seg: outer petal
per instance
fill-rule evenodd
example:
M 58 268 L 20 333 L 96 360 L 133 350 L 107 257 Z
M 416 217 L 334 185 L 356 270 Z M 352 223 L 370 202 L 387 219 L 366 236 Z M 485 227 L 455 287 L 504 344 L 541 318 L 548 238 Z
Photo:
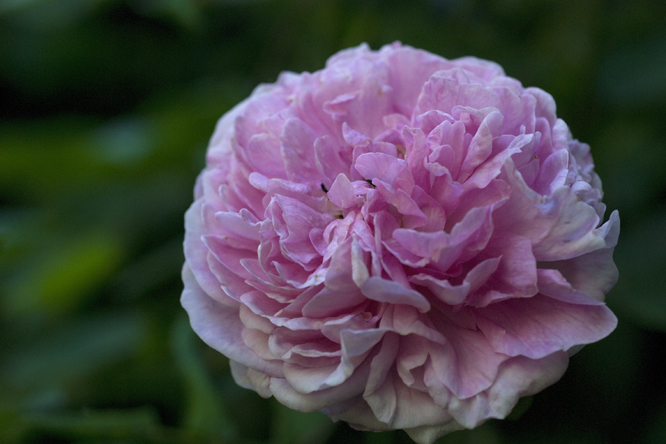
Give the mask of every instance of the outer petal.
M 230 366 L 233 377 L 236 383 L 242 387 L 254 390 L 261 396 L 264 398 L 269 398 L 273 395 L 270 389 L 270 377 L 251 368 L 245 366 L 235 361 L 230 360 Z
M 434 404 L 428 394 L 408 388 L 399 379 L 394 376 L 385 380 L 385 390 L 390 390 L 395 398 L 397 409 L 393 420 L 388 424 L 378 420 L 369 406 L 362 400 L 357 400 L 345 411 L 330 416 L 335 420 L 342 420 L 347 422 L 356 429 L 378 431 L 402 428 L 419 444 L 430 444 L 436 439 L 446 433 L 463 428 L 452 419 L 451 415 L 444 409 Z
M 365 296 L 376 301 L 385 302 L 392 304 L 402 304 L 414 306 L 422 312 L 426 312 L 430 309 L 430 305 L 427 300 L 423 295 L 416 291 L 402 286 L 397 283 L 374 276 L 367 279 L 363 285 L 361 290 Z
M 605 305 L 574 305 L 541 295 L 537 295 L 531 298 L 506 300 L 487 307 L 475 310 L 478 325 L 496 351 L 511 356 L 524 356 L 534 359 L 538 359 L 559 351 L 566 351 L 580 344 L 587 344 L 598 341 L 612 332 L 616 326 L 618 320 Z
M 348 380 L 343 384 L 323 390 L 305 394 L 296 391 L 290 383 L 285 379 L 277 377 L 272 377 L 270 381 L 270 390 L 278 401 L 290 408 L 304 412 L 310 412 L 320 410 L 328 406 L 345 401 L 362 393 L 371 367 L 367 361 L 354 371 Z
M 201 199 L 194 202 L 186 213 L 185 218 L 186 233 L 184 244 L 184 250 L 188 272 L 196 281 L 197 285 L 201 287 L 206 294 L 218 301 L 230 305 L 234 305 L 233 301 L 225 294 L 221 287 L 220 282 L 212 271 L 208 268 L 208 249 L 201 239 L 205 233 L 205 229 L 202 215 L 203 211 L 203 201 Z
M 189 315 L 192 328 L 208 345 L 241 364 L 266 374 L 278 377 L 283 377 L 281 361 L 267 361 L 262 359 L 253 351 L 243 345 L 242 332 L 244 327 L 239 317 L 238 308 L 229 307 L 218 303 L 209 297 L 198 285 L 189 267 L 186 263 L 183 268 L 182 275 L 185 287 L 181 297 L 181 303 Z
M 564 261 L 547 262 L 543 265 L 554 268 L 560 271 L 574 289 L 585 295 L 598 301 L 603 301 L 606 295 L 618 280 L 618 271 L 612 259 L 613 251 L 618 239 L 620 228 L 619 213 L 615 210 L 611 215 L 609 221 L 597 230 L 598 236 L 604 239 L 604 246 L 598 250 Z
M 471 398 L 461 400 L 454 397 L 449 406 L 449 410 L 457 422 L 467 428 L 474 428 L 490 418 L 503 419 L 508 415 L 521 397 L 537 393 L 560 379 L 568 366 L 568 357 L 566 353 L 558 352 L 537 360 L 521 357 L 515 357 L 503 363 L 493 384 L 489 389 Z

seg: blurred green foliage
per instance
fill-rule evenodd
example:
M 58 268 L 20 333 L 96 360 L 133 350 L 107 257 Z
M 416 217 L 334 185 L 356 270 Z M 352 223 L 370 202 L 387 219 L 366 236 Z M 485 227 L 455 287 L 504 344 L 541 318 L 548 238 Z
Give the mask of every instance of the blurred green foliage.
M 0 443 L 260 443 L 285 444 L 334 443 L 398 444 L 411 442 L 404 432 L 377 434 L 357 432 L 322 415 L 297 413 L 233 384 L 225 358 L 204 346 L 189 328 L 179 303 L 183 214 L 191 201 L 195 177 L 203 166 L 206 145 L 217 119 L 261 82 L 273 82 L 280 71 L 318 70 L 335 51 L 366 41 L 374 48 L 396 40 L 449 57 L 473 55 L 499 62 L 511 76 L 551 92 L 575 137 L 591 144 L 610 210 L 619 208 L 624 226 L 615 257 L 622 277 L 607 301 L 621 321 L 612 336 L 579 352 L 561 382 L 521 404 L 510 419 L 444 437 L 437 443 L 654 444 L 666 441 L 666 288 L 660 277 L 666 269 L 666 109 L 666 3 L 650 0 L 422 0 L 405 2 L 370 0 L 142 0 L 5 0 L 0 2 L 0 403 Z

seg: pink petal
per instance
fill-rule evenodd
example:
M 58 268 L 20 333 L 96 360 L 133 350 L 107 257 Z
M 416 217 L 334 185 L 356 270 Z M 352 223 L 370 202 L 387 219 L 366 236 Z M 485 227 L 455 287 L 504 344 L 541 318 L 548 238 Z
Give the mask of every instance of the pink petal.
M 258 394 L 264 398 L 269 398 L 273 395 L 270 390 L 270 377 L 267 375 L 245 366 L 235 361 L 231 360 L 229 362 L 232 375 L 235 381 L 239 386 L 250 389 L 255 390 Z
M 316 139 L 314 143 L 315 159 L 317 168 L 325 186 L 330 189 L 331 184 L 339 174 L 349 174 L 351 165 L 351 152 L 347 152 L 345 148 L 339 145 L 337 141 L 331 136 L 326 135 Z
M 281 155 L 280 146 L 280 141 L 277 136 L 264 133 L 253 135 L 248 142 L 245 151 L 247 158 L 251 165 L 259 172 L 269 177 L 286 178 L 285 166 Z
M 495 351 L 511 356 L 525 356 L 532 359 L 538 359 L 559 351 L 567 351 L 573 347 L 598 341 L 609 334 L 616 327 L 617 319 L 605 305 L 596 306 L 571 304 L 541 295 L 537 295 L 531 298 L 506 300 L 475 311 L 479 328 L 485 335 Z
M 468 179 L 477 167 L 483 163 L 490 155 L 492 151 L 492 143 L 493 137 L 499 135 L 499 131 L 504 119 L 503 115 L 497 111 L 491 111 L 484 119 L 481 123 L 478 130 L 471 141 L 461 167 L 460 175 L 458 180 L 462 182 Z
M 485 332 L 463 328 L 454 325 L 441 316 L 432 318 L 438 330 L 447 338 L 447 344 L 443 346 L 430 347 L 429 352 L 433 368 L 441 381 L 457 398 L 465 399 L 475 395 L 491 386 L 496 377 L 498 366 L 507 359 L 506 355 L 493 351 L 491 339 L 484 336 Z
M 202 212 L 203 200 L 198 200 L 193 203 L 186 213 L 185 218 L 185 223 L 186 231 L 184 245 L 184 252 L 188 268 L 195 278 L 197 283 L 203 290 L 207 294 L 219 301 L 223 301 L 229 299 L 221 287 L 220 282 L 212 271 L 208 268 L 208 249 L 201 238 L 205 231 L 201 214 Z
M 467 428 L 475 428 L 489 418 L 504 419 L 517 403 L 520 397 L 532 395 L 558 381 L 568 366 L 568 357 L 566 353 L 558 352 L 547 356 L 541 359 L 534 360 L 520 356 L 509 359 L 501 365 L 495 382 L 489 389 L 473 397 L 465 399 L 452 398 L 449 406 L 449 410 L 456 421 Z
M 218 303 L 209 297 L 198 285 L 189 267 L 185 264 L 182 274 L 185 287 L 181 297 L 181 303 L 188 313 L 192 327 L 199 337 L 210 346 L 234 360 L 246 366 L 266 374 L 277 377 L 282 377 L 282 363 L 277 360 L 266 361 L 260 358 L 255 352 L 244 346 L 241 335 L 244 327 L 240 320 L 238 313 L 238 308 L 229 307 Z
M 393 231 L 393 238 L 405 249 L 415 255 L 421 257 L 438 259 L 438 252 L 450 244 L 450 236 L 446 233 L 442 231 L 427 233 L 419 232 L 408 229 L 400 228 Z
M 337 177 L 331 186 L 328 193 L 328 197 L 332 203 L 342 208 L 351 208 L 363 203 L 364 199 L 356 194 L 354 186 L 349 180 L 347 176 L 341 173 Z
M 612 259 L 613 251 L 618 239 L 620 228 L 620 223 L 618 213 L 614 211 L 607 222 L 595 231 L 599 237 L 604 239 L 604 246 L 599 249 L 565 261 L 547 262 L 548 267 L 558 269 L 575 290 L 598 301 L 603 301 L 606 295 L 618 280 L 618 271 Z
M 414 180 L 408 169 L 408 164 L 403 160 L 381 153 L 367 153 L 359 156 L 354 165 L 356 170 L 367 180 L 378 179 L 389 184 L 395 189 L 399 189 L 404 191 L 410 196 L 414 184 Z
M 416 291 L 405 287 L 393 281 L 386 280 L 376 276 L 372 276 L 366 280 L 361 289 L 364 296 L 370 299 L 380 302 L 384 302 L 392 304 L 403 304 L 413 306 L 422 312 L 426 312 L 430 309 L 430 305 L 426 298 Z
M 540 293 L 558 300 L 572 304 L 591 305 L 602 305 L 602 302 L 596 300 L 576 291 L 566 279 L 562 275 L 558 270 L 552 269 L 537 269 L 538 279 L 538 288 Z
M 457 105 L 468 106 L 478 109 L 480 108 L 493 106 L 499 109 L 501 105 L 499 98 L 490 90 L 479 83 L 467 83 L 469 79 L 466 72 L 459 68 L 455 68 L 434 73 L 424 85 L 418 100 L 415 113 L 420 114 L 432 109 L 437 109 L 446 112 L 451 112 L 452 108 Z
M 305 412 L 310 412 L 319 410 L 323 408 L 346 400 L 362 393 L 369 373 L 370 366 L 369 362 L 363 364 L 356 369 L 346 381 L 346 383 L 326 389 L 303 394 L 299 392 L 285 379 L 278 377 L 272 377 L 270 381 L 270 389 L 274 397 L 281 403 L 293 409 Z
M 291 118 L 285 122 L 280 138 L 281 148 L 281 153 L 287 178 L 292 181 L 302 183 L 317 183 L 319 179 L 319 175 L 315 159 L 314 146 L 314 142 L 317 137 L 316 133 L 301 120 L 295 118 Z

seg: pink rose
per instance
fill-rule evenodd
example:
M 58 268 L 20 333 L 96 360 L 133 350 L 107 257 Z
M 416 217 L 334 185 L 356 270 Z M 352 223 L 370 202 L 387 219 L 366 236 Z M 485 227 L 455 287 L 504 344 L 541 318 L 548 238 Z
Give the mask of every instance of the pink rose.
M 207 165 L 196 183 L 195 200 L 186 215 L 183 306 L 188 311 L 193 328 L 207 344 L 229 357 L 236 382 L 299 411 L 321 411 L 356 428 L 374 431 L 404 429 L 418 443 L 428 443 L 453 430 L 475 427 L 489 418 L 505 418 L 521 396 L 532 395 L 560 379 L 573 352 L 610 334 L 617 320 L 602 301 L 618 278 L 612 255 L 620 231 L 617 211 L 604 223 L 601 183 L 594 171 L 589 146 L 572 139 L 567 125 L 556 117 L 553 97 L 538 88 L 525 88 L 493 62 L 468 57 L 450 61 L 397 43 L 374 52 L 365 45 L 335 54 L 321 72 L 299 74 L 283 73 L 275 84 L 264 85 L 220 119 L 208 150 Z

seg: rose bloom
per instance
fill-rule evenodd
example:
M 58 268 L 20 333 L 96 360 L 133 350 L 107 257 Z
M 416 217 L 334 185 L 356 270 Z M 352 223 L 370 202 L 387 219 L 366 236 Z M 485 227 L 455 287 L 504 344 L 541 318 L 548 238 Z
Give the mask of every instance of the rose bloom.
M 319 411 L 361 430 L 404 429 L 417 443 L 428 443 L 453 430 L 475 427 L 489 418 L 505 418 L 520 398 L 538 392 L 561 378 L 574 351 L 611 333 L 618 321 L 602 301 L 618 278 L 612 255 L 620 231 L 617 211 L 604 223 L 601 183 L 594 171 L 589 146 L 572 139 L 567 125 L 556 117 L 554 98 L 539 88 L 525 88 L 494 63 L 469 57 L 449 61 L 429 53 L 395 43 L 373 53 L 365 44 L 333 55 L 323 70 L 313 73 L 282 73 L 275 84 L 264 85 L 221 118 L 208 148 L 207 163 L 196 184 L 195 200 L 186 215 L 183 305 L 189 314 L 192 327 L 205 342 L 228 357 L 235 382 L 299 411 Z

